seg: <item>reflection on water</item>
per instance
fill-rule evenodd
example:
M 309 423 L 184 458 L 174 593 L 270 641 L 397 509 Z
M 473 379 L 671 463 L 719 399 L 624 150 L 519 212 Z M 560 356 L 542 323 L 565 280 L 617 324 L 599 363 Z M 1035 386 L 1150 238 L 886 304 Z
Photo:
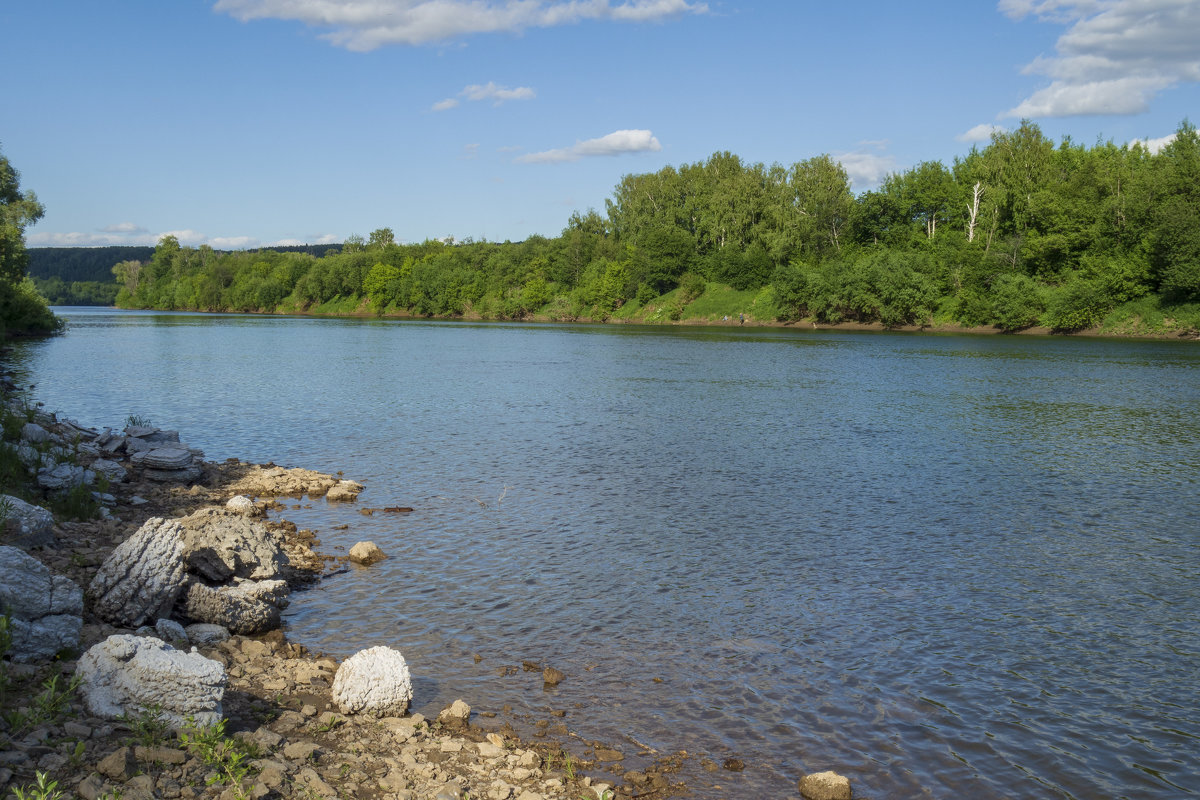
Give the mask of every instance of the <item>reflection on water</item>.
M 428 713 L 461 695 L 479 709 L 566 710 L 568 727 L 588 738 L 747 761 L 746 773 L 710 775 L 689 762 L 697 797 L 787 796 L 803 771 L 836 768 L 866 797 L 1172 797 L 1200 793 L 1198 530 L 1200 352 L 1194 344 L 615 326 L 538 326 L 73 312 L 66 337 L 19 345 L 13 356 L 36 384 L 38 398 L 88 423 L 119 425 L 128 413 L 148 414 L 215 458 L 235 456 L 344 472 L 368 485 L 361 504 L 414 506 L 414 514 L 367 516 L 319 502 L 286 513 L 334 549 L 372 538 L 392 556 L 380 565 L 339 575 L 297 598 L 286 618 L 294 638 L 340 655 L 381 642 L 402 648 L 417 677 L 417 709 Z M 499 674 L 526 659 L 555 664 L 570 677 L 547 693 L 534 673 Z

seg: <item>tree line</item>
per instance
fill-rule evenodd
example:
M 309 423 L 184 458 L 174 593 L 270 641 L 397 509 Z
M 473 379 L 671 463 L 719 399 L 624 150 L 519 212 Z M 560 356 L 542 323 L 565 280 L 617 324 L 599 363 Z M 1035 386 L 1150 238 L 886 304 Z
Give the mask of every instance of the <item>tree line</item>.
M 271 251 L 218 253 L 206 247 L 188 248 L 167 236 L 147 261 L 125 260 L 112 268 L 119 284 L 118 306 L 192 310 L 343 313 L 352 311 L 507 319 L 597 320 L 674 304 L 676 312 L 715 287 L 727 287 L 762 319 L 878 322 L 888 326 L 950 322 L 1015 330 L 1038 324 L 1065 331 L 1095 326 L 1114 307 L 1140 299 L 1189 307 L 1200 300 L 1200 135 L 1184 120 L 1172 141 L 1156 153 L 1136 144 L 1053 142 L 1028 121 L 947 164 L 931 160 L 887 177 L 878 189 L 854 195 L 844 168 L 827 154 L 785 166 L 748 163 L 725 151 L 700 162 L 622 178 L 601 212 L 574 213 L 558 237 L 533 236 L 523 242 L 439 241 L 400 245 L 388 228 L 349 238 L 338 251 L 324 254 Z

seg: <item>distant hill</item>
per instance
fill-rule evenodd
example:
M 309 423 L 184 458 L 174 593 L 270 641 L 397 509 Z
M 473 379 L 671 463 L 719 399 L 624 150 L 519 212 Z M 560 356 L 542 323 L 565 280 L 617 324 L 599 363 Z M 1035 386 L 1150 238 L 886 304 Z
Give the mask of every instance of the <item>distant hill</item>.
M 114 281 L 112 267 L 119 262 L 128 260 L 147 261 L 153 256 L 154 246 L 110 246 L 106 247 L 60 247 L 28 248 L 30 276 L 36 279 L 47 279 L 56 277 L 67 283 L 78 281 L 110 283 Z
M 152 258 L 155 248 L 151 246 L 107 246 L 103 247 L 56 247 L 28 248 L 30 276 L 36 279 L 60 278 L 64 283 L 87 282 L 112 283 L 114 279 L 111 269 L 115 264 L 127 260 L 148 261 Z M 320 257 L 331 251 L 341 250 L 341 244 L 266 247 L 261 249 L 282 252 L 304 252 Z
M 29 260 L 28 272 L 40 294 L 52 305 L 113 305 L 119 288 L 112 272 L 112 266 L 124 261 L 149 261 L 153 256 L 155 248 L 150 246 L 107 246 L 103 247 L 56 247 L 28 248 Z M 284 252 L 305 252 L 320 257 L 331 251 L 340 251 L 341 244 L 269 247 L 260 249 Z

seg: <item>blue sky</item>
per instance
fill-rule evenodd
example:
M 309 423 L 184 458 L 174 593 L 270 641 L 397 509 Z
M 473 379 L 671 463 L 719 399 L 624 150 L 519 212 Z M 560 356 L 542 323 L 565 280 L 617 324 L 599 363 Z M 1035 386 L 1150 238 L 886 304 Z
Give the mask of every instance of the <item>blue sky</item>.
M 857 191 L 874 187 L 884 174 L 933 158 L 949 163 L 996 127 L 1011 128 L 1027 116 L 1055 139 L 1131 141 L 1169 136 L 1186 116 L 1200 122 L 1200 4 L 1194 0 L 1020 0 L 905 3 L 780 0 L 215 0 L 8 0 L 0 5 L 7 83 L 0 109 L 0 147 L 47 208 L 45 218 L 26 232 L 29 245 L 153 244 L 162 233 L 174 232 L 184 243 L 231 247 L 330 241 L 388 226 L 402 242 L 449 236 L 520 240 L 531 234 L 558 235 L 573 210 L 599 209 L 622 176 L 700 160 L 729 149 L 750 162 L 790 164 L 826 152 L 843 161 Z

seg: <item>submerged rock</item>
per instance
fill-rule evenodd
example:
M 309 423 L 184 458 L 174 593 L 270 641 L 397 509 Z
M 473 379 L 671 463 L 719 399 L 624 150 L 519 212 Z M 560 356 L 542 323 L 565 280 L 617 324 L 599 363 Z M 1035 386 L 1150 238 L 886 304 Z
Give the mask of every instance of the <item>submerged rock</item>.
M 349 553 L 349 557 L 352 562 L 365 566 L 369 566 L 385 559 L 386 555 L 373 541 L 357 542 L 351 549 Z
M 347 480 L 341 480 L 327 491 L 326 496 L 326 500 L 331 501 L 340 502 L 356 500 L 357 496 L 365 489 L 362 485 L 356 482 Z
M 852 800 L 852 794 L 850 784 L 847 778 L 832 771 L 825 771 L 804 776 L 799 783 L 799 789 L 804 798 L 808 800 Z

